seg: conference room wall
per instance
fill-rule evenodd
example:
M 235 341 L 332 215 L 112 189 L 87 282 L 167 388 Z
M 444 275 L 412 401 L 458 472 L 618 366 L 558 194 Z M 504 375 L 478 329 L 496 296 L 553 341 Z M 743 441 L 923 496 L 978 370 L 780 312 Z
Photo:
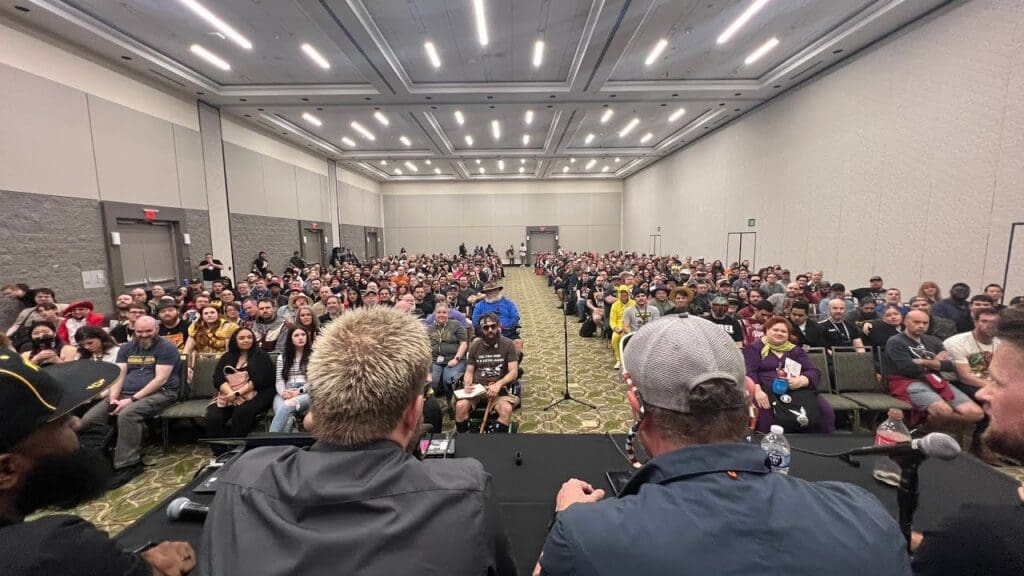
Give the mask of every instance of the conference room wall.
M 625 249 L 645 250 L 655 226 L 662 226 L 664 252 L 725 259 L 727 232 L 757 231 L 757 264 L 780 263 L 795 271 L 822 268 L 827 279 L 844 281 L 850 288 L 863 285 L 875 272 L 909 296 L 923 280 L 936 280 L 946 291 L 954 281 L 967 281 L 976 291 L 988 282 L 1002 282 L 1010 223 L 1024 221 L 1024 99 L 1024 55 L 1020 52 L 1024 16 L 1017 1 L 963 3 L 855 57 L 848 64 L 762 107 L 728 126 L 625 180 L 623 224 Z M 756 227 L 747 228 L 747 218 L 756 218 Z
M 381 186 L 384 210 L 385 247 L 390 254 L 404 247 L 411 252 L 453 252 L 462 241 L 470 248 L 490 244 L 501 254 L 510 244 L 517 248 L 524 241 L 526 226 L 559 226 L 560 245 L 567 250 L 610 250 L 619 248 L 622 183 L 616 180 L 568 180 L 543 182 L 529 181 L 499 181 L 412 183 L 386 183 Z

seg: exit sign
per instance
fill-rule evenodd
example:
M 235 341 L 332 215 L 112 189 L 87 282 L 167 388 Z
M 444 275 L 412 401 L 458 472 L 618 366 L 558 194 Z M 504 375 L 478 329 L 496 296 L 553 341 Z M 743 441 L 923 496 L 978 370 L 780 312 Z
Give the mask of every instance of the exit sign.
M 755 227 L 756 223 L 756 219 L 750 218 L 752 219 L 748 219 L 747 223 L 748 227 Z

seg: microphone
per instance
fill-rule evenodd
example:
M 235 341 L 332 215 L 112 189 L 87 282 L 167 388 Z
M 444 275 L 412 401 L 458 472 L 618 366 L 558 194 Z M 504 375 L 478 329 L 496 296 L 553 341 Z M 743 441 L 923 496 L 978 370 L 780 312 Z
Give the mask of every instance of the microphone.
M 209 511 L 209 507 L 192 501 L 186 497 L 180 497 L 171 501 L 166 508 L 166 513 L 169 520 L 176 521 L 196 521 L 203 522 L 206 518 Z
M 961 453 L 961 448 L 954 438 L 946 434 L 934 432 L 920 438 L 888 445 L 880 445 L 857 448 L 843 454 L 848 456 L 867 455 L 883 455 L 893 457 L 913 456 L 922 457 L 931 457 L 943 460 L 953 460 Z

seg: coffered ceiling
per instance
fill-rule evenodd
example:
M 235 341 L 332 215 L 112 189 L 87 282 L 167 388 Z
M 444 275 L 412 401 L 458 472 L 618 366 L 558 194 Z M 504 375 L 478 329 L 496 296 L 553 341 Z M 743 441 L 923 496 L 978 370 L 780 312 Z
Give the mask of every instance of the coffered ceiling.
M 622 178 L 705 135 L 865 47 L 946 4 L 947 0 L 74 0 L 5 0 L 0 6 L 0 18 L 61 40 L 134 75 L 220 106 L 224 114 L 379 180 Z

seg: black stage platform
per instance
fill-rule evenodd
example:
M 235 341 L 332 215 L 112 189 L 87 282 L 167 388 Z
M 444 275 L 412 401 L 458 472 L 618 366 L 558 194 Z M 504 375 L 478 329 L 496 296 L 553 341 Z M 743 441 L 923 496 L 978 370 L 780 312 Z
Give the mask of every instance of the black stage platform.
M 607 435 L 555 435 L 533 434 L 489 435 L 470 434 L 456 437 L 456 457 L 476 457 L 493 476 L 493 484 L 516 560 L 523 575 L 530 573 L 542 547 L 554 505 L 554 498 L 561 484 L 570 477 L 578 478 L 611 492 L 604 474 L 611 470 L 628 470 L 628 464 Z M 1016 482 L 966 454 L 952 462 L 926 461 L 920 469 L 920 502 L 914 526 L 918 530 L 930 528 L 965 502 L 1000 503 L 1019 503 Z M 210 474 L 204 473 L 121 533 L 116 539 L 129 550 L 148 541 L 186 540 L 198 548 L 202 527 L 200 523 L 170 522 L 165 515 L 166 504 L 175 497 L 186 496 L 197 502 L 209 503 L 214 495 L 195 494 L 192 490 Z M 853 468 L 838 460 L 793 453 L 791 475 L 812 481 L 837 480 L 856 484 L 870 490 L 895 517 L 897 510 L 895 489 L 876 482 L 871 475 L 873 460 L 865 457 L 860 468 Z M 795 447 L 824 452 L 836 452 L 872 444 L 872 436 L 793 436 L 788 437 Z M 515 463 L 516 451 L 521 454 L 521 466 Z M 622 436 L 616 436 L 615 440 L 621 448 Z

